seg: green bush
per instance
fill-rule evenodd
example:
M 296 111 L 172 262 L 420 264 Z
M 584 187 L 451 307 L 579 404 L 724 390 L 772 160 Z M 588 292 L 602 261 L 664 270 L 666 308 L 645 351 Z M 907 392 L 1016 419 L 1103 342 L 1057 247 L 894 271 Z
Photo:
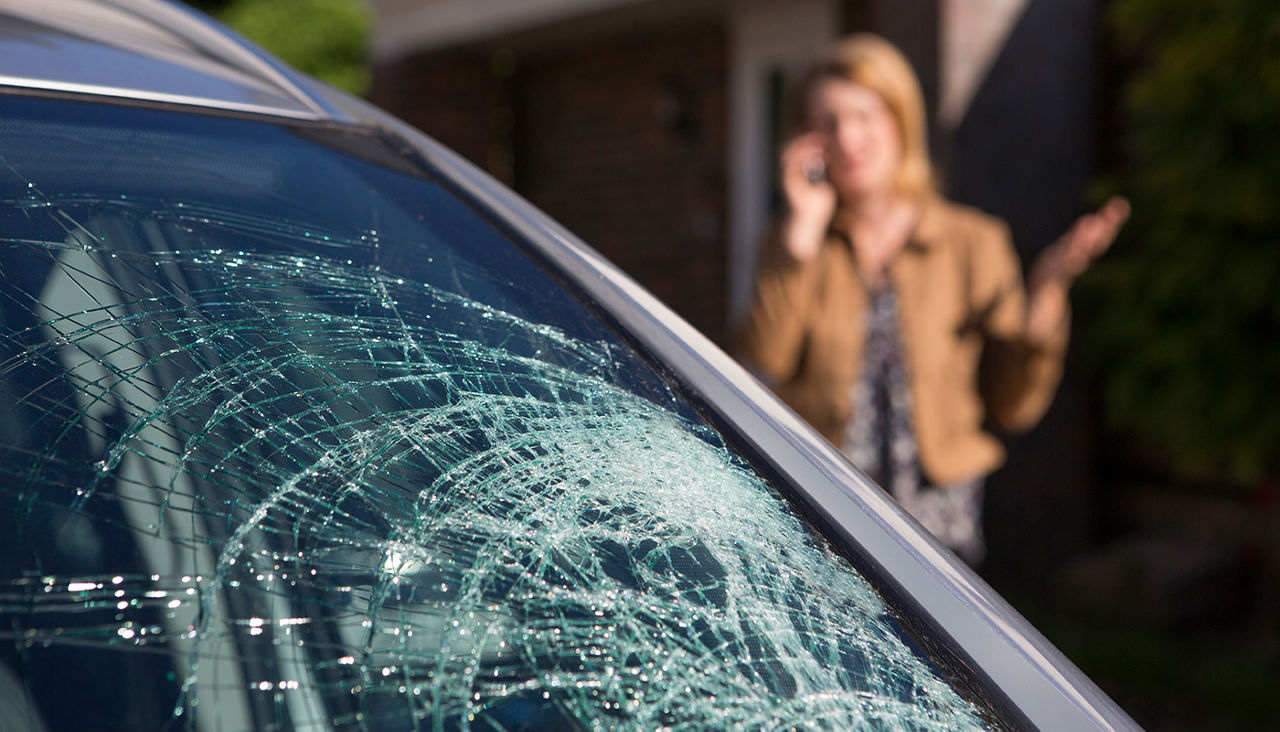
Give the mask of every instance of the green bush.
M 1115 248 L 1082 282 L 1089 329 L 1082 334 L 1099 358 L 1104 417 L 1112 428 L 1135 435 L 1162 450 L 1186 477 L 1223 477 L 1247 483 L 1280 478 L 1280 52 L 1280 4 L 1273 0 L 1219 0 L 1213 3 L 1172 0 L 1113 0 L 1106 18 L 1123 54 L 1138 65 L 1122 93 L 1121 147 L 1124 167 L 1110 183 L 1133 200 L 1133 217 Z
M 219 8 L 206 2 L 205 7 L 212 9 L 218 19 L 296 68 L 338 87 L 359 95 L 366 93 L 369 83 L 367 50 L 371 21 L 363 0 L 230 0 Z

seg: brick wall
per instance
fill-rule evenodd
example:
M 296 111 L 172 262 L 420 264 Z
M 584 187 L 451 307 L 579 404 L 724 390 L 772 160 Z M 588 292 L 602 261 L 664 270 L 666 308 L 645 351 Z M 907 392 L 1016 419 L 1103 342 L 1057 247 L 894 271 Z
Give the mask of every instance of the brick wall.
M 376 70 L 373 100 L 483 166 L 576 233 L 713 339 L 725 340 L 726 298 L 726 35 L 720 24 L 705 24 L 638 30 L 523 53 L 459 51 L 427 55 Z
M 509 150 L 509 120 L 503 118 L 502 112 L 510 107 L 510 76 L 495 68 L 494 53 L 478 50 L 464 50 L 421 55 L 375 67 L 370 97 L 373 103 L 424 131 L 473 162 L 485 168 L 505 182 L 511 183 L 509 166 L 504 165 L 504 157 Z

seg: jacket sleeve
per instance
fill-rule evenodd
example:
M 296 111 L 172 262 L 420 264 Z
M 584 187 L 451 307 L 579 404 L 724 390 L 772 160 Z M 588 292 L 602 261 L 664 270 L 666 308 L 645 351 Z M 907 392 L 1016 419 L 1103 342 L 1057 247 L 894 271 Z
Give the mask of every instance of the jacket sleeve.
M 784 249 L 775 224 L 766 237 L 761 252 L 755 285 L 755 295 L 747 318 L 735 334 L 733 347 L 735 354 L 753 368 L 773 386 L 787 382 L 799 369 L 807 328 L 818 299 L 816 290 L 821 256 L 810 262 L 799 262 Z
M 1025 338 L 1027 296 L 1019 264 L 1006 227 L 1001 223 L 993 228 L 990 235 L 979 237 L 971 261 L 972 307 L 980 314 L 985 341 L 979 376 L 979 386 L 988 417 L 1004 430 L 1015 432 L 1027 431 L 1038 422 L 1051 403 L 1061 378 L 1070 329 L 1068 312 L 1045 343 L 1030 343 Z

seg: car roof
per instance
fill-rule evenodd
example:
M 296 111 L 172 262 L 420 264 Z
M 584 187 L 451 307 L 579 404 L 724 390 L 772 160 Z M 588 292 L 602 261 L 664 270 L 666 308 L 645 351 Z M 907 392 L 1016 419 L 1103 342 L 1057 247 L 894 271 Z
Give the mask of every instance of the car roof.
M 163 0 L 0 0 L 0 86 L 186 105 L 304 119 L 349 121 L 342 109 L 331 102 L 314 81 L 304 77 L 254 47 L 239 36 L 185 6 Z

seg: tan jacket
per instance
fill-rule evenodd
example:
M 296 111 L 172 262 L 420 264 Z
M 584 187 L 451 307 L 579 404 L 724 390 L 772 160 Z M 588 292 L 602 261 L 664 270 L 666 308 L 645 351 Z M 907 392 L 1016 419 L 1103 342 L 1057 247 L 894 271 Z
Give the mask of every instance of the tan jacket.
M 1048 408 L 1060 378 L 1069 329 L 1066 317 L 1048 343 L 1037 348 L 1022 340 L 1027 300 L 1020 269 L 1006 226 L 999 220 L 971 209 L 933 197 L 926 202 L 914 235 L 888 269 L 898 297 L 902 341 L 909 369 L 915 431 L 920 461 L 927 477 L 936 484 L 984 476 L 1003 464 L 1002 444 L 982 428 L 987 417 L 1009 431 L 1029 430 Z M 762 251 L 756 297 L 748 320 L 735 341 L 740 355 L 763 372 L 779 396 L 834 443 L 851 413 L 850 394 L 862 364 L 868 294 L 858 274 L 848 232 L 835 223 L 814 261 L 798 263 L 772 235 Z

